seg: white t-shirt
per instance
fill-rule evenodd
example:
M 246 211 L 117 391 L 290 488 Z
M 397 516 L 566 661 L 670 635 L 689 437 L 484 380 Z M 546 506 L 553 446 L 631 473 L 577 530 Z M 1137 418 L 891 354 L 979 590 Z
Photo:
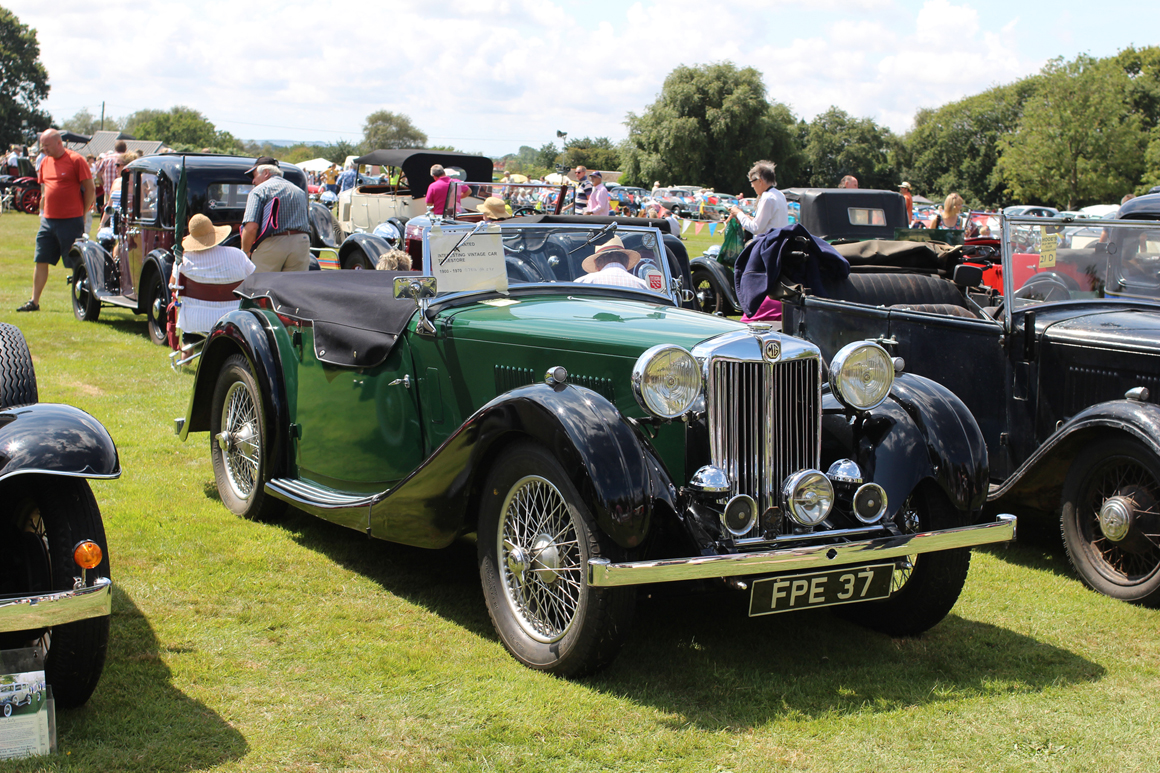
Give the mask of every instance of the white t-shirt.
M 771 187 L 759 197 L 754 216 L 751 217 L 743 212 L 738 215 L 737 219 L 744 229 L 756 236 L 771 230 L 788 226 L 788 211 L 786 199 L 779 189 Z

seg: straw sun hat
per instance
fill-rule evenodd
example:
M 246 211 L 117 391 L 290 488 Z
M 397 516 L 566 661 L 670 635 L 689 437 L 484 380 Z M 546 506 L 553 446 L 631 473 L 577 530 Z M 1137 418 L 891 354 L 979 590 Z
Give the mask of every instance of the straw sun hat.
M 487 197 L 484 202 L 476 206 L 477 210 L 493 220 L 500 220 L 508 218 L 508 215 L 504 201 L 497 197 Z
M 619 236 L 615 236 L 597 248 L 594 254 L 584 259 L 582 266 L 585 272 L 594 273 L 598 270 L 596 263 L 597 258 L 614 253 L 623 254 L 627 259 L 627 269 L 631 271 L 639 262 L 641 257 L 639 252 L 625 248 Z
M 230 234 L 231 229 L 229 225 L 215 226 L 205 214 L 196 214 L 189 220 L 189 234 L 182 239 L 182 248 L 186 251 L 199 251 L 211 248 L 225 240 Z

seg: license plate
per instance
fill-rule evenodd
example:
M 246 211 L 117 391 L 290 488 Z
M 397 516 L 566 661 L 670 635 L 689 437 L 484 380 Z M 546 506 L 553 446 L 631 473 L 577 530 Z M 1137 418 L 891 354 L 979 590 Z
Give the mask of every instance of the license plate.
M 852 567 L 822 572 L 764 578 L 753 582 L 751 593 L 750 616 L 758 616 L 795 610 L 858 602 L 889 597 L 895 564 L 890 563 L 870 566 Z

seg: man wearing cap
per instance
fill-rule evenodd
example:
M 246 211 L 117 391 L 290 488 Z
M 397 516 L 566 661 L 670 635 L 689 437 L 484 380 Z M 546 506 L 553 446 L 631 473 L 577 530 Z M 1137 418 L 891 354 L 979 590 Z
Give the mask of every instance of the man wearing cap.
M 305 191 L 285 179 L 277 161 L 270 157 L 260 157 L 246 173 L 253 175 L 254 188 L 250 191 L 247 201 L 241 234 L 241 249 L 251 258 L 258 272 L 306 271 L 310 267 L 310 247 L 307 197 Z
M 597 248 L 595 253 L 584 259 L 582 266 L 587 275 L 574 279 L 578 283 L 616 286 L 649 291 L 647 282 L 629 273 L 640 261 L 640 254 L 634 250 L 625 249 L 622 241 L 617 235 Z
M 83 233 L 85 216 L 91 209 L 95 200 L 95 189 L 89 165 L 82 156 L 65 147 L 57 129 L 48 129 L 40 135 L 40 145 L 45 157 L 38 169 L 38 177 L 41 188 L 40 209 L 40 228 L 36 237 L 33 293 L 31 299 L 16 309 L 20 312 L 34 312 L 40 310 L 39 301 L 48 279 L 50 265 L 56 265 L 63 256 L 67 267 L 71 267 L 68 253 L 72 245 Z
M 899 187 L 901 193 L 905 200 L 907 216 L 906 221 L 908 225 L 913 221 L 913 198 L 910 183 L 904 181 Z
M 589 193 L 588 202 L 583 214 L 602 216 L 610 216 L 610 194 L 603 183 L 602 172 L 594 171 L 587 175 L 592 185 Z
M 221 316 L 237 308 L 240 302 L 231 292 L 241 281 L 255 271 L 255 266 L 242 250 L 220 244 L 231 234 L 229 225 L 216 226 L 203 214 L 196 214 L 189 220 L 188 235 L 182 239 L 183 260 L 174 266 L 170 284 L 177 286 L 179 300 L 177 326 L 186 334 L 206 335 Z

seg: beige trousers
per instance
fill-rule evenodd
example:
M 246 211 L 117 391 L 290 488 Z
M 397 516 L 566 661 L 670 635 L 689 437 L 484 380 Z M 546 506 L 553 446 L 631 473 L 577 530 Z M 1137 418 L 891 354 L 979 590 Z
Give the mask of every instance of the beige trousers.
M 310 243 L 308 234 L 281 234 L 268 237 L 253 251 L 251 258 L 256 267 L 256 272 L 283 272 L 308 270 L 310 259 Z

